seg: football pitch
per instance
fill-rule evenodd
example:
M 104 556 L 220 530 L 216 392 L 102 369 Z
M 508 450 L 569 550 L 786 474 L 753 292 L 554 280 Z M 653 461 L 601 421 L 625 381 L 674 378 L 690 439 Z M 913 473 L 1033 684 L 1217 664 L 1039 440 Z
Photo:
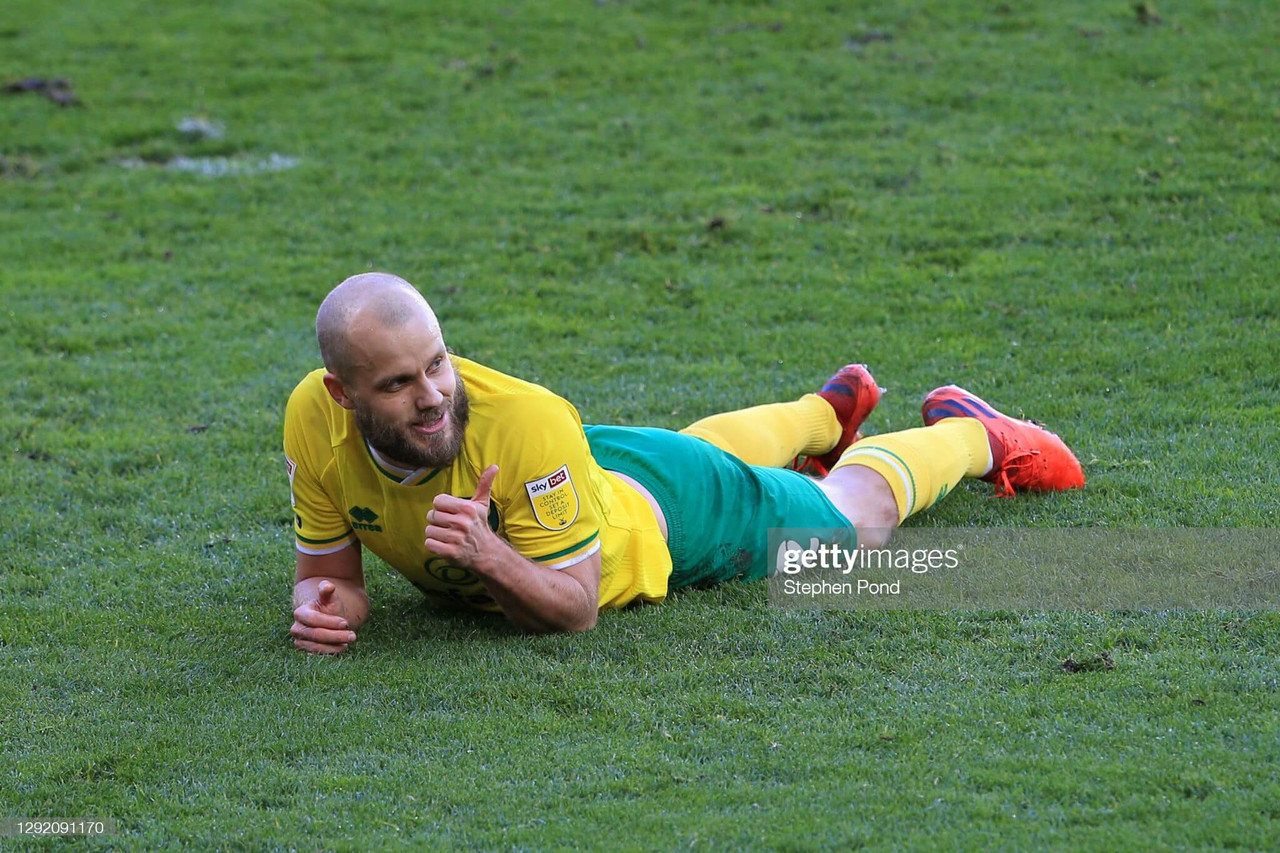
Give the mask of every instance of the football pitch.
M 789 611 L 770 606 L 765 583 L 678 592 L 664 604 L 608 613 L 585 635 L 525 636 L 497 618 L 435 612 L 403 578 L 366 556 L 372 618 L 348 654 L 324 659 L 296 652 L 288 635 L 294 555 L 280 428 L 287 394 L 319 362 L 312 323 L 320 300 L 344 276 L 374 268 L 404 275 L 427 295 L 457 353 L 548 387 L 576 404 L 585 422 L 681 427 L 709 413 L 800 396 L 848 361 L 867 362 L 888 391 L 867 426 L 874 433 L 918 426 L 921 395 L 953 381 L 1059 432 L 1085 464 L 1086 490 L 993 501 L 990 485 L 968 481 L 912 526 L 1037 528 L 1280 527 L 1280 12 L 1269 2 L 915 0 L 909 3 L 385 0 L 190 3 L 6 0 L 0 15 L 0 494 L 0 819 L 111 819 L 115 835 L 79 841 L 92 849 L 1009 849 L 1274 849 L 1280 845 L 1280 618 L 1275 611 Z M 1 848 L 57 844 L 5 836 Z

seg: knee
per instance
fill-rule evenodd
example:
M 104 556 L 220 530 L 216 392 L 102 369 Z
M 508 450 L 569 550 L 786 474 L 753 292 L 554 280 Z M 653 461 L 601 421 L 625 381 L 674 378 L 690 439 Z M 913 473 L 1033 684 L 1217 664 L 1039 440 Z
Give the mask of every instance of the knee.
M 699 422 L 678 431 L 682 435 L 699 438 L 732 455 L 736 455 L 735 449 L 726 437 L 714 431 L 702 427 Z
M 892 498 L 886 501 L 877 495 L 877 499 L 868 500 L 856 519 L 852 519 L 861 546 L 869 548 L 880 548 L 887 544 L 899 522 L 897 504 Z
M 893 530 L 899 523 L 899 512 L 896 499 L 891 489 L 881 475 L 871 469 L 859 466 L 850 466 L 835 470 L 820 486 L 836 507 L 857 531 L 859 543 L 868 547 L 881 547 L 889 541 Z
M 892 526 L 867 526 L 855 525 L 857 536 L 858 546 L 870 549 L 883 548 L 891 539 L 893 530 Z

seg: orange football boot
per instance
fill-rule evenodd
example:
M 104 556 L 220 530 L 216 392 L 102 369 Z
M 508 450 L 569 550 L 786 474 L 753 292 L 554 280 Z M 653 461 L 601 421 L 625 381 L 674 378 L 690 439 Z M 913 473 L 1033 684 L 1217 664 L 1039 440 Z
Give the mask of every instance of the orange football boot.
M 925 425 L 930 426 L 945 418 L 968 417 L 977 419 L 986 429 L 992 454 L 992 469 L 982 479 L 997 485 L 996 497 L 1013 497 L 1016 489 L 1043 491 L 1062 490 L 1085 487 L 1085 477 L 1080 463 L 1071 451 L 1059 437 L 1036 422 L 1016 419 L 1000 413 L 980 398 L 957 386 L 950 385 L 935 389 L 926 396 L 922 406 L 922 413 Z
M 787 467 L 815 477 L 825 477 L 847 448 L 863 437 L 858 429 L 878 403 L 883 390 L 879 387 L 865 364 L 850 364 L 843 367 L 827 381 L 817 393 L 833 407 L 842 429 L 840 439 L 832 450 L 820 456 L 797 456 Z

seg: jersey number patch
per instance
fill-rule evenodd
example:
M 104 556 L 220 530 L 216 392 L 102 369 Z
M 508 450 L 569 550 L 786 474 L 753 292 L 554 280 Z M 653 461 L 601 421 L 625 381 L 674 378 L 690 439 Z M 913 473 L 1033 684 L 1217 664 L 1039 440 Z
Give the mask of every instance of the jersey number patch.
M 564 465 L 550 475 L 524 484 L 530 500 L 537 522 L 545 529 L 556 531 L 565 529 L 575 521 L 579 513 L 579 501 L 569 473 L 568 466 Z

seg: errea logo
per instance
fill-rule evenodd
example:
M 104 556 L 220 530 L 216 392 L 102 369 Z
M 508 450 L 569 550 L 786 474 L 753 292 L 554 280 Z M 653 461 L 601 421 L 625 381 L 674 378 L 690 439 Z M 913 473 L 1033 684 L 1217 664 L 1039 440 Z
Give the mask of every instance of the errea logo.
M 352 520 L 352 528 L 359 530 L 365 530 L 373 532 L 382 532 L 382 527 L 374 523 L 379 517 L 376 512 L 367 507 L 354 506 L 349 509 L 349 514 Z

